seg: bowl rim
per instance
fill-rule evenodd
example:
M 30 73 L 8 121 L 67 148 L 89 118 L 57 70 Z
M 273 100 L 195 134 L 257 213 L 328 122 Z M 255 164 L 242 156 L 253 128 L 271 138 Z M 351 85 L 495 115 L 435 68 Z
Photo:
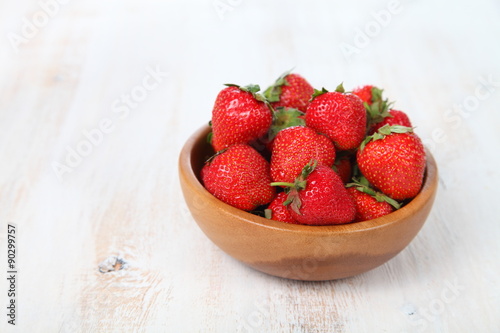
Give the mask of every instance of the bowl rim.
M 401 208 L 389 214 L 375 219 L 359 222 L 335 225 L 312 225 L 292 224 L 265 218 L 236 208 L 220 200 L 207 191 L 196 175 L 191 162 L 191 153 L 194 146 L 198 144 L 200 140 L 204 140 L 211 129 L 208 125 L 204 125 L 193 133 L 188 139 L 181 150 L 179 157 L 179 172 L 184 175 L 186 179 L 203 198 L 209 202 L 218 202 L 219 208 L 224 210 L 229 214 L 237 216 L 242 221 L 260 227 L 271 229 L 277 229 L 286 232 L 320 235 L 325 234 L 344 234 L 349 233 L 364 232 L 381 228 L 394 224 L 408 216 L 432 198 L 437 189 L 438 173 L 436 162 L 430 151 L 426 147 L 426 167 L 422 187 L 418 195 Z

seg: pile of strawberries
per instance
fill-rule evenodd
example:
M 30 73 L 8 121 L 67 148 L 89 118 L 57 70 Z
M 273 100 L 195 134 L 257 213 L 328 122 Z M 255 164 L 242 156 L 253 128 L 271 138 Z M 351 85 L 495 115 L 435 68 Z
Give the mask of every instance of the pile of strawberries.
M 331 225 L 370 220 L 390 213 L 408 202 L 419 193 L 423 180 L 426 162 L 424 147 L 420 139 L 413 131 L 412 125 L 406 113 L 391 108 L 392 103 L 383 98 L 381 89 L 368 85 L 346 92 L 341 84 L 334 91 L 316 90 L 299 74 L 287 72 L 278 78 L 275 83 L 261 94 L 259 85 L 240 86 L 229 84 L 217 95 L 210 122 L 212 129 L 208 139 L 216 153 L 202 167 L 201 176 L 205 188 L 217 198 L 237 208 L 254 213 L 260 212 L 268 218 L 288 223 L 314 225 Z

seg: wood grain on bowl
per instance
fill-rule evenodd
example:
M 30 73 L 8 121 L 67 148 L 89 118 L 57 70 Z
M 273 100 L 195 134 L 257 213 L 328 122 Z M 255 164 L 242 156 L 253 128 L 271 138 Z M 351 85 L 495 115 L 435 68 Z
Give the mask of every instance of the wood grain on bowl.
M 427 151 L 427 164 L 424 184 L 419 194 L 410 202 L 402 208 L 388 215 L 372 220 L 341 225 L 323 226 L 312 226 L 289 224 L 266 219 L 232 207 L 215 198 L 202 185 L 199 178 L 199 173 L 207 157 L 213 153 L 205 138 L 210 130 L 209 126 L 204 126 L 189 138 L 180 154 L 179 163 L 180 180 L 185 199 L 195 221 L 210 240 L 229 255 L 257 270 L 276 276 L 293 279 L 314 281 L 338 279 L 356 275 L 378 267 L 392 258 L 407 246 L 420 230 L 426 219 L 432 206 L 437 188 L 437 169 L 435 161 L 431 154 Z

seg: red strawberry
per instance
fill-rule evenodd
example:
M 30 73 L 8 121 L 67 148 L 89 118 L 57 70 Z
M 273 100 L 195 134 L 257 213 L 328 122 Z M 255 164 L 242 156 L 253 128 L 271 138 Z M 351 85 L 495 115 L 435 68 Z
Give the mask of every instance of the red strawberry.
M 356 216 L 353 222 L 367 221 L 382 216 L 386 215 L 392 212 L 393 210 L 392 206 L 388 203 L 384 201 L 379 202 L 374 197 L 370 195 L 360 191 L 353 187 L 347 188 L 347 190 L 354 200 L 356 208 Z
M 208 161 L 202 169 L 201 174 L 203 183 L 206 189 L 217 198 L 226 203 L 242 210 L 250 211 L 261 205 L 268 204 L 275 197 L 275 188 L 269 185 L 271 182 L 269 164 L 256 150 L 245 144 L 235 144 L 217 154 Z
M 362 99 L 367 113 L 367 124 L 368 134 L 375 132 L 370 130 L 373 124 L 381 122 L 385 117 L 389 117 L 391 116 L 388 110 L 392 103 L 382 97 L 383 90 L 371 85 L 367 85 L 360 87 L 353 90 L 353 93 Z
M 338 154 L 333 166 L 334 171 L 336 171 L 339 175 L 344 183 L 347 183 L 351 181 L 352 173 L 352 164 L 350 158 L 350 156 L 343 154 Z
M 400 209 L 400 204 L 396 201 L 383 194 L 372 189 L 368 181 L 365 177 L 361 177 L 352 183 L 347 184 L 349 194 L 353 197 L 356 208 L 356 215 L 355 222 L 370 220 L 390 213 L 396 209 Z
M 219 151 L 233 144 L 240 143 L 248 143 L 261 137 L 266 134 L 272 122 L 272 115 L 271 111 L 265 102 L 263 96 L 256 94 L 260 89 L 258 85 L 252 85 L 245 87 L 241 87 L 233 85 L 229 85 L 221 91 L 220 91 L 216 99 L 212 113 L 212 118 L 211 122 L 213 131 L 211 141 L 215 151 Z
M 369 133 L 370 135 L 376 132 L 380 128 L 385 125 L 389 125 L 391 126 L 395 125 L 399 125 L 407 127 L 412 127 L 412 125 L 407 114 L 402 111 L 392 109 L 388 111 L 388 116 L 384 117 L 380 122 L 373 124 Z
M 298 224 L 292 216 L 287 207 L 284 203 L 287 199 L 288 195 L 284 192 L 280 192 L 276 197 L 269 205 L 265 212 L 267 218 L 282 222 L 294 224 Z
M 301 76 L 297 74 L 286 72 L 279 77 L 274 84 L 267 89 L 264 93 L 265 96 L 274 108 L 279 107 L 288 107 L 297 109 L 303 112 L 306 112 L 307 106 L 314 92 L 314 88 Z
M 298 222 L 302 224 L 315 225 L 325 225 L 349 223 L 354 220 L 356 211 L 353 200 L 348 193 L 342 181 L 336 172 L 328 166 L 307 164 L 302 173 L 293 184 L 279 183 L 272 183 L 276 186 L 281 186 L 285 185 L 290 186 L 287 202 L 284 202 L 290 205 L 289 210 L 293 218 Z
M 397 126 L 389 126 L 387 125 L 380 128 L 374 135 L 367 138 L 360 147 L 357 154 L 357 163 L 362 174 L 366 177 L 368 181 L 385 194 L 396 200 L 402 200 L 412 198 L 418 194 L 422 185 L 426 162 L 425 150 L 421 140 L 409 127 Z
M 352 93 L 358 96 L 363 102 L 369 104 L 367 105 L 371 105 L 373 101 L 372 100 L 373 95 L 372 91 L 375 87 L 376 90 L 377 88 L 372 85 L 367 85 L 356 88 L 352 92 Z
M 352 92 L 352 93 L 358 96 L 363 102 L 368 104 L 370 106 L 374 104 L 378 104 L 382 106 L 383 104 L 388 105 L 388 103 L 387 99 L 382 99 L 383 90 L 379 88 L 372 85 L 367 85 L 356 88 Z
M 296 126 L 281 130 L 277 135 L 274 141 L 271 159 L 271 176 L 274 182 L 287 182 L 292 183 L 300 174 L 303 168 L 313 159 L 317 161 L 318 165 L 324 165 L 330 168 L 333 164 L 335 159 L 335 149 L 333 143 L 326 136 L 318 134 L 311 128 L 303 126 Z
M 334 142 L 335 146 L 338 150 L 347 150 L 357 148 L 363 140 L 366 130 L 366 113 L 365 108 L 360 98 L 354 95 L 343 92 L 343 88 L 340 84 L 336 92 L 329 92 L 324 89 L 321 91 L 317 91 L 314 98 L 309 105 L 306 114 L 306 125 L 327 136 Z
M 280 107 L 276 108 L 274 113 L 272 126 L 271 126 L 267 135 L 265 143 L 267 148 L 272 151 L 274 140 L 278 132 L 286 128 L 296 126 L 305 126 L 304 113 L 296 109 L 292 108 Z

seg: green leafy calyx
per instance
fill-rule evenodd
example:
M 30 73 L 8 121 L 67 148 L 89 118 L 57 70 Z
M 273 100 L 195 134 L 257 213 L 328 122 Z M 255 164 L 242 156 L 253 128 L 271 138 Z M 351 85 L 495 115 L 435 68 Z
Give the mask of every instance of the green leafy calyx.
M 413 128 L 399 125 L 390 125 L 386 124 L 378 129 L 379 130 L 372 135 L 366 137 L 361 144 L 359 148 L 361 152 L 367 144 L 372 141 L 375 141 L 383 139 L 387 136 L 394 133 L 411 133 L 413 132 Z
M 376 87 L 372 87 L 371 93 L 372 95 L 370 103 L 364 103 L 365 108 L 367 113 L 367 125 L 369 129 L 373 124 L 381 122 L 384 118 L 388 117 L 392 117 L 389 111 L 393 104 L 393 102 L 389 102 L 388 99 L 383 99 L 383 90 Z
M 258 93 L 260 90 L 260 86 L 257 84 L 250 84 L 245 86 L 241 86 L 236 84 L 232 84 L 230 83 L 228 84 L 224 84 L 225 86 L 232 87 L 236 87 L 243 91 L 251 93 L 254 98 L 259 101 L 268 104 L 268 101 L 262 94 Z
M 336 87 L 335 92 L 344 93 L 345 93 L 345 88 L 343 86 L 343 82 L 341 83 Z
M 312 159 L 308 164 L 304 166 L 300 175 L 295 179 L 294 183 L 280 182 L 275 182 L 271 183 L 271 186 L 282 186 L 286 187 L 285 191 L 288 194 L 287 199 L 282 205 L 289 205 L 297 214 L 301 215 L 300 209 L 302 204 L 299 197 L 299 191 L 305 189 L 307 182 L 307 178 L 315 169 L 317 165 L 317 160 Z
M 274 84 L 267 88 L 263 93 L 265 97 L 268 101 L 272 103 L 275 102 L 279 102 L 280 100 L 282 90 L 282 86 L 287 85 L 289 85 L 288 80 L 287 82 L 286 77 L 291 73 L 291 69 L 282 74 L 274 83 Z
M 397 210 L 401 207 L 400 203 L 384 194 L 374 190 L 371 186 L 367 179 L 363 176 L 358 178 L 354 178 L 352 183 L 346 184 L 346 187 L 355 187 L 359 191 L 363 193 L 367 194 L 371 196 L 377 200 L 377 202 L 387 202 Z
M 328 91 L 328 90 L 323 87 L 321 90 L 315 89 L 314 88 L 314 92 L 311 97 L 310 101 L 311 101 L 317 97 L 330 91 Z
M 273 122 L 268 135 L 269 140 L 274 139 L 278 132 L 286 128 L 294 126 L 305 126 L 305 120 L 303 119 L 304 113 L 294 108 L 278 107 L 273 114 Z

